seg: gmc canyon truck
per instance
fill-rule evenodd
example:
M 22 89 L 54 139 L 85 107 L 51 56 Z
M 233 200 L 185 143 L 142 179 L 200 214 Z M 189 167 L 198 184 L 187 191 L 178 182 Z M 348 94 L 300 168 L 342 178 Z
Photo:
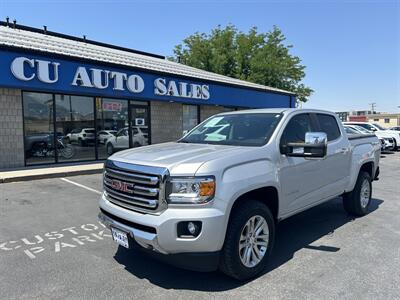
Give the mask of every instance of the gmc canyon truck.
M 184 268 L 201 271 L 221 270 L 228 275 L 240 280 L 247 280 L 259 274 L 267 264 L 274 244 L 276 223 L 280 221 L 338 196 L 343 196 L 344 209 L 349 213 L 358 216 L 367 214 L 371 201 L 372 181 L 378 177 L 379 171 L 380 143 L 375 135 L 347 135 L 340 121 L 334 113 L 318 110 L 294 109 L 256 109 L 218 114 L 202 122 L 178 141 L 126 150 L 113 155 L 105 162 L 104 175 L 104 192 L 100 200 L 99 220 L 110 228 L 114 240 L 123 247 L 139 249 L 152 254 L 156 257 Z

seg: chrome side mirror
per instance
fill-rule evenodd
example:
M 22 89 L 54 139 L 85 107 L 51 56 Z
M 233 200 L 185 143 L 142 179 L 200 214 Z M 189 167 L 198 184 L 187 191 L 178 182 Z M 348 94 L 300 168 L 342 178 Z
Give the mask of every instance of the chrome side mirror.
M 320 158 L 324 158 L 327 153 L 327 137 L 326 133 L 322 132 L 307 132 L 305 135 L 305 143 L 287 143 L 287 150 L 285 154 L 288 156 L 299 157 Z
M 327 134 L 324 132 L 307 132 L 305 135 L 305 144 L 310 145 L 324 144 L 325 146 L 327 143 Z

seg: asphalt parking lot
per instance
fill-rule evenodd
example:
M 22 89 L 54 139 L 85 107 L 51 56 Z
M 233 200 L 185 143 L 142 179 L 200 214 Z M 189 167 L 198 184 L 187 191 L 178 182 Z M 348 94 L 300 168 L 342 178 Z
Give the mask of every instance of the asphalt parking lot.
M 126 250 L 113 243 L 108 231 L 97 222 L 98 200 L 101 189 L 101 175 L 91 175 L 39 180 L 26 182 L 0 184 L 0 294 L 2 299 L 63 298 L 101 298 L 149 298 L 153 299 L 178 298 L 230 298 L 250 299 L 254 298 L 287 299 L 400 299 L 400 152 L 382 155 L 380 180 L 374 183 L 372 211 L 364 218 L 354 219 L 346 214 L 342 207 L 341 199 L 336 199 L 280 223 L 278 227 L 277 238 L 274 254 L 268 268 L 261 277 L 246 283 L 239 283 L 219 273 L 199 273 L 178 269 L 151 259 L 140 253 Z

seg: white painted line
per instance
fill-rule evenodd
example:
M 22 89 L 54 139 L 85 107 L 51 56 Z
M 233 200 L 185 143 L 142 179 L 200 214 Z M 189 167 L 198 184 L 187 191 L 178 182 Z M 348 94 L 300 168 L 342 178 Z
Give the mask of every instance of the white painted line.
M 103 193 L 99 191 L 86 186 L 75 182 L 65 178 L 59 178 L 62 180 L 69 183 L 85 189 L 100 195 Z

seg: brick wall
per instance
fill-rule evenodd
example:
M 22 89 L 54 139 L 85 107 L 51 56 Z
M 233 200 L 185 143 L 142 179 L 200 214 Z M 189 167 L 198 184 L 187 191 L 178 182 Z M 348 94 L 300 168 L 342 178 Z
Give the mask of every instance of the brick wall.
M 178 103 L 152 101 L 150 105 L 151 105 L 151 139 L 153 144 L 171 141 L 174 141 L 182 137 L 183 130 L 182 109 L 182 104 Z
M 0 170 L 10 169 L 24 166 L 24 157 L 23 134 L 23 120 L 22 103 L 21 90 L 13 89 L 0 88 Z
M 221 106 L 215 106 L 205 105 L 200 107 L 200 120 L 201 122 L 213 115 L 224 112 L 228 111 L 230 110 L 226 108 Z

